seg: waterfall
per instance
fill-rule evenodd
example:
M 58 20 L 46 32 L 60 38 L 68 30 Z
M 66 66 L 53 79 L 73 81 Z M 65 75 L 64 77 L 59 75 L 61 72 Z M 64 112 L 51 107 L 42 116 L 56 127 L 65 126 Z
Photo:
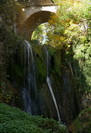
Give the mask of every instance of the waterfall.
M 24 106 L 24 110 L 30 114 L 32 114 L 31 111 L 31 99 L 29 94 L 29 90 L 25 88 L 23 88 L 23 96 Z
M 51 94 L 53 100 L 56 110 L 59 122 L 61 121 L 60 116 L 60 115 L 57 103 L 55 96 L 53 92 L 52 85 L 51 84 L 51 80 L 49 74 L 49 54 L 47 49 L 45 49 L 47 58 L 47 74 L 46 81 L 49 88 L 49 90 Z
M 33 113 L 33 109 L 35 105 L 33 99 L 34 96 L 35 98 L 36 83 L 35 69 L 34 64 L 34 59 L 31 44 L 30 46 L 29 42 L 25 41 L 24 44 L 24 86 L 22 94 L 23 99 L 24 103 L 24 110 L 29 113 L 31 114 Z
M 32 115 L 34 114 L 35 115 L 37 110 L 38 110 L 37 106 L 38 107 L 37 103 L 38 105 L 38 101 L 36 99 L 37 95 L 36 97 L 37 94 L 36 89 L 36 74 L 35 67 L 34 58 L 31 45 L 30 46 L 29 42 L 25 41 L 24 44 L 24 87 L 22 93 L 22 95 L 24 103 L 24 110 Z M 46 57 L 47 61 L 46 59 L 47 65 L 47 73 L 46 80 L 50 93 L 52 97 L 53 101 L 57 114 L 58 120 L 61 121 L 58 107 L 56 99 L 54 94 L 53 91 L 51 83 L 51 80 L 49 74 L 49 67 L 50 63 L 49 58 L 49 54 L 46 48 Z

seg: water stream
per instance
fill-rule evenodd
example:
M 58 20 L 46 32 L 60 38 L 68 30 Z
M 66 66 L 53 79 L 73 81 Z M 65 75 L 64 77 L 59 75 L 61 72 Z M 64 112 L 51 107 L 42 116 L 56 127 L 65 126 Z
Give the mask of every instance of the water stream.
M 49 54 L 47 49 L 45 49 L 46 53 L 47 58 L 46 56 L 47 64 L 47 74 L 46 81 L 48 85 L 49 89 L 50 92 L 55 106 L 58 118 L 59 121 L 61 121 L 60 115 L 57 103 L 55 96 L 53 92 L 52 85 L 51 84 L 51 80 L 49 74 Z
M 31 45 L 30 44 L 28 41 L 25 41 L 24 44 L 24 86 L 22 94 L 23 99 L 24 103 L 24 110 L 29 113 L 33 115 L 34 114 L 36 114 L 36 100 L 35 102 L 36 96 L 36 74 L 34 62 L 34 59 Z M 46 53 L 46 58 L 47 68 L 47 72 L 46 81 L 50 92 L 53 100 L 54 104 L 57 114 L 58 120 L 61 121 L 60 116 L 60 115 L 57 103 L 55 96 L 53 92 L 51 81 L 49 74 L 49 67 L 50 63 L 49 58 L 49 54 L 47 49 L 45 49 Z
M 32 114 L 33 110 L 32 109 L 34 105 L 34 103 L 32 99 L 32 97 L 36 97 L 33 95 L 35 95 L 36 85 L 36 78 L 35 74 L 34 59 L 32 49 L 32 48 L 29 42 L 27 41 L 25 41 L 24 44 L 24 86 L 22 94 L 23 99 L 24 103 L 24 110 L 29 113 Z

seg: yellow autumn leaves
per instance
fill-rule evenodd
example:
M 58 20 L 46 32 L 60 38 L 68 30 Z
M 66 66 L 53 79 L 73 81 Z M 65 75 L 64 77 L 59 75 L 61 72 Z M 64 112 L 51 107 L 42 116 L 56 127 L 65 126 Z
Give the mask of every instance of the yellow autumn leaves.
M 88 8 L 90 7 L 89 0 L 85 1 L 87 0 L 54 0 L 57 5 L 57 10 L 56 14 L 52 15 L 51 19 L 49 21 L 50 26 L 49 27 L 50 29 L 48 33 L 49 40 L 49 44 L 52 44 L 50 45 L 57 47 L 55 46 L 64 45 L 68 45 L 69 48 L 70 46 L 71 45 L 73 40 L 71 39 L 74 39 L 78 37 L 78 38 L 82 38 L 81 37 L 83 30 L 82 31 L 81 27 L 84 27 L 84 21 L 86 21 L 86 17 L 88 13 Z

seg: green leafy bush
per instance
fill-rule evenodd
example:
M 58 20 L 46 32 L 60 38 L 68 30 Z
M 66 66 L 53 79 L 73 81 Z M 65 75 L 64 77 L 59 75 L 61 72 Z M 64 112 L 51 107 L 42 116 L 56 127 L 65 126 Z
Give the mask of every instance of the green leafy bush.
M 1 103 L 0 106 L 0 133 L 7 133 L 5 132 L 10 133 L 67 133 L 66 127 L 58 122 L 52 119 L 44 118 L 40 116 L 31 116 L 28 114 L 22 111 L 21 111 L 17 108 L 11 107 L 5 104 Z

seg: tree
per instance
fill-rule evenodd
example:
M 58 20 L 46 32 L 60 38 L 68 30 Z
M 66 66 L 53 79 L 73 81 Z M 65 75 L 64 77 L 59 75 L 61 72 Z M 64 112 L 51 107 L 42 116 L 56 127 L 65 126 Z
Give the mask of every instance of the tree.
M 91 44 L 90 46 L 91 42 L 91 4 L 90 0 L 55 0 L 55 2 L 57 5 L 57 10 L 56 14 L 52 16 L 49 22 L 49 29 L 50 29 L 48 33 L 48 43 L 55 47 L 59 47 L 64 50 L 66 60 L 68 61 L 71 60 L 72 64 L 74 67 L 74 71 L 76 83 L 79 89 L 79 91 L 84 92 L 91 92 L 91 80 L 90 82 L 91 76 Z M 68 56 L 69 58 L 69 59 L 67 58 Z
M 0 16 L 2 20 L 2 22 L 5 26 L 9 28 L 9 27 L 12 28 L 16 28 L 23 20 L 23 16 L 24 16 L 22 11 L 22 7 L 17 1 L 13 0 L 0 0 Z M 17 25 L 16 26 L 16 27 L 13 26 Z
M 49 22 L 50 26 L 50 28 L 49 35 L 48 33 L 50 43 L 55 46 L 57 45 L 61 45 L 61 46 L 65 44 L 66 46 L 67 44 L 69 48 L 69 45 L 73 43 L 73 40 L 78 38 L 78 39 L 85 34 L 87 29 L 84 29 L 84 28 L 86 25 L 87 17 L 90 12 L 89 10 L 90 6 L 91 5 L 87 3 L 89 2 L 85 2 L 85 0 L 82 1 L 84 2 L 82 2 L 75 0 L 76 1 L 72 0 L 64 0 L 58 1 L 60 0 L 55 0 L 55 4 L 56 3 L 58 7 L 57 6 L 57 11 L 55 15 L 52 16 Z
M 23 16 L 22 7 L 17 1 L 13 0 L 0 0 L 0 20 L 1 18 L 0 25 L 0 78 L 1 78 L 0 80 L 4 78 L 6 75 L 6 71 L 8 70 L 6 70 L 8 63 L 8 61 L 12 58 L 10 58 L 16 51 L 18 45 L 19 39 L 19 37 L 15 34 L 17 26 L 23 21 Z

